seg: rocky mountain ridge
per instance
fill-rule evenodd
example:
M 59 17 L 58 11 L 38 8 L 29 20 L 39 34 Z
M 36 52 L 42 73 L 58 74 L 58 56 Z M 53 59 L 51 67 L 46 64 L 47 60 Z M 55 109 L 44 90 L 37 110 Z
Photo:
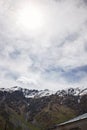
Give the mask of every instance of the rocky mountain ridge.
M 0 130 L 3 130 L 5 126 L 6 128 L 7 126 L 6 130 L 46 130 L 53 125 L 66 121 L 78 115 L 83 114 L 87 112 L 87 88 L 83 89 L 75 88 L 71 88 L 64 90 L 53 91 L 47 90 L 30 90 L 23 88 L 15 86 L 16 87 L 8 88 L 1 88 L 0 91 L 0 122 L 2 122 L 0 125 Z
M 16 91 L 20 91 L 24 93 L 22 94 L 27 98 L 39 98 L 52 95 L 56 95 L 54 94 L 61 96 L 66 95 L 70 95 L 79 96 L 87 94 L 87 88 L 72 88 L 64 89 L 56 91 L 48 90 L 50 89 L 41 90 L 31 89 L 23 88 L 16 86 L 15 87 L 9 88 L 0 88 L 0 91 L 12 93 Z

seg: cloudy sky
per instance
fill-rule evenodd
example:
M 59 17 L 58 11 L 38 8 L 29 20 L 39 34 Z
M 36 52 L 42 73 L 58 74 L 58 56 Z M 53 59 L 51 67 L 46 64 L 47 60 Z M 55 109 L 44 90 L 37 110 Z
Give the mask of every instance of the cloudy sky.
M 36 89 L 49 89 L 56 90 L 69 87 L 83 87 L 83 86 L 87 87 L 87 0 L 0 0 L 0 88 L 5 87 L 12 87 L 16 85 L 18 86 L 25 87 L 31 89 L 35 88 Z

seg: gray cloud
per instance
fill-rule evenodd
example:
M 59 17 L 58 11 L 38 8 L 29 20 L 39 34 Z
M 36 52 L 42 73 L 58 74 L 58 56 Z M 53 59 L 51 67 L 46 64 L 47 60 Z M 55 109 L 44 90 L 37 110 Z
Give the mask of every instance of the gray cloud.
M 87 0 L 83 0 L 85 4 L 87 4 Z

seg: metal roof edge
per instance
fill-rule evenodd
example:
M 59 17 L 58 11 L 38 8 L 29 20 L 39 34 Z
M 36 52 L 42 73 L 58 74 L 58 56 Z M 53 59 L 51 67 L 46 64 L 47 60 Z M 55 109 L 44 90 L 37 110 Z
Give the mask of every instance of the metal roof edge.
M 70 120 L 63 123 L 61 123 L 57 125 L 54 126 L 57 127 L 68 124 L 74 122 L 85 119 L 87 119 L 87 113 L 84 114 Z

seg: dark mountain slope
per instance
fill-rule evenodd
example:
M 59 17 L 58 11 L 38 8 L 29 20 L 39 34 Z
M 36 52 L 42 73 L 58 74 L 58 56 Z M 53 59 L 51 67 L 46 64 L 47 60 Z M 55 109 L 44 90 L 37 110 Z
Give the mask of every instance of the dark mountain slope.
M 42 96 L 41 95 L 37 97 L 37 96 L 33 98 L 27 98 L 26 95 L 25 91 L 23 89 L 13 90 L 15 91 L 8 89 L 10 90 L 2 90 L 1 88 L 0 93 L 0 130 L 45 130 L 52 126 L 53 125 L 66 121 L 76 116 L 87 112 L 87 95 L 86 93 L 87 89 L 84 90 L 84 91 L 77 89 L 79 90 L 70 89 L 66 91 L 67 90 L 63 90 L 55 92 L 54 94 Z M 26 90 L 27 94 L 32 94 L 33 91 L 34 93 L 34 94 L 38 92 L 38 90 Z M 45 92 L 46 93 L 48 90 L 45 91 Z

